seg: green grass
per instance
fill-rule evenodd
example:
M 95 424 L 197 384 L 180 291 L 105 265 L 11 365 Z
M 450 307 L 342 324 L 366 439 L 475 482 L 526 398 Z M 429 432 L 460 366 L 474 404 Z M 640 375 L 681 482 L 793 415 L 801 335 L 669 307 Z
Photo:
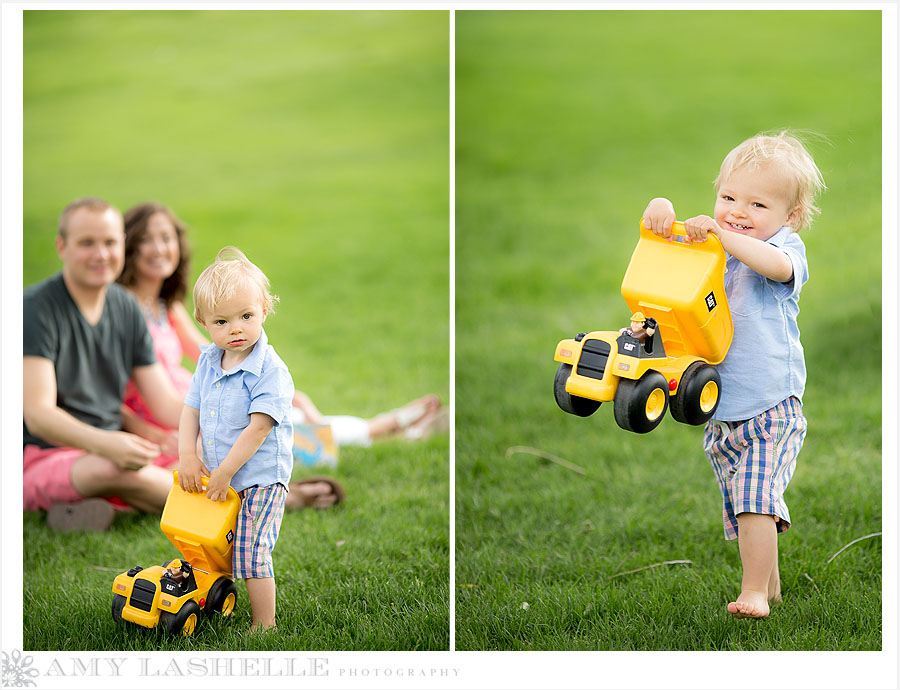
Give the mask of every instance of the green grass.
M 881 539 L 857 543 L 829 564 L 829 557 L 855 538 L 881 530 L 881 77 L 880 14 L 873 12 L 456 12 L 456 621 L 456 650 L 872 650 L 881 649 Z M 638 219 L 650 197 L 668 196 L 682 218 L 712 211 L 714 178 L 724 154 L 748 135 L 784 126 L 821 132 L 828 140 L 810 142 L 829 189 L 821 201 L 822 214 L 805 237 L 812 276 L 801 298 L 800 325 L 809 372 L 804 404 L 810 431 L 786 498 L 795 524 L 779 543 L 785 601 L 765 622 L 733 621 L 724 607 L 739 591 L 741 567 L 736 545 L 723 541 L 719 492 L 700 446 L 702 431 L 667 420 L 653 433 L 641 437 L 618 429 L 607 404 L 587 420 L 566 415 L 555 406 L 551 391 L 555 343 L 580 331 L 624 327 L 629 315 L 618 289 L 634 244 Z M 528 454 L 506 455 L 508 447 L 529 445 L 584 467 L 585 477 Z M 692 561 L 617 576 L 624 572 L 669 560 Z
M 449 17 L 447 12 L 24 11 L 24 284 L 38 281 L 60 268 L 53 246 L 56 218 L 66 203 L 79 196 L 98 195 L 124 208 L 150 198 L 169 204 L 189 225 L 194 257 L 192 280 L 226 243 L 238 246 L 267 273 L 281 301 L 266 326 L 270 341 L 291 369 L 297 387 L 307 392 L 325 413 L 370 416 L 432 390 L 449 402 Z M 36 514 L 24 516 L 24 649 L 153 649 L 408 650 L 449 648 L 449 443 L 444 435 L 422 444 L 388 442 L 371 449 L 343 449 L 336 475 L 347 491 L 347 505 L 340 510 L 287 514 L 274 556 L 278 583 L 279 632 L 273 636 L 249 637 L 249 605 L 242 584 L 236 618 L 199 629 L 194 639 L 172 641 L 153 633 L 115 627 L 109 612 L 112 577 L 133 565 L 151 565 L 174 556 L 154 516 L 121 515 L 108 534 L 84 536 L 50 533 Z
M 434 439 L 406 453 L 400 444 L 381 444 L 369 450 L 344 449 L 338 475 L 349 495 L 346 506 L 336 510 L 290 512 L 285 516 L 274 555 L 278 593 L 278 633 L 263 635 L 250 635 L 250 608 L 244 583 L 238 580 L 238 605 L 233 618 L 203 619 L 191 639 L 171 639 L 160 630 L 150 631 L 132 625 L 116 626 L 110 614 L 113 577 L 133 566 L 160 564 L 178 554 L 159 529 L 159 518 L 134 513 L 118 516 L 110 532 L 99 534 L 55 533 L 45 528 L 38 513 L 25 514 L 25 571 L 32 573 L 24 588 L 24 648 L 31 650 L 319 650 L 439 650 L 448 648 L 448 600 L 447 493 L 438 496 L 434 487 L 446 487 L 447 440 Z

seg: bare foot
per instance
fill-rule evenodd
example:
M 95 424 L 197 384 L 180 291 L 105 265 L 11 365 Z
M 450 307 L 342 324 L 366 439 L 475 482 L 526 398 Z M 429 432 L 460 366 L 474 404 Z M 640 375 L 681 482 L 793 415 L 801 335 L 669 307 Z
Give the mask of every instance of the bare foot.
M 449 428 L 449 411 L 443 407 L 438 407 L 429 411 L 420 419 L 408 427 L 404 433 L 404 438 L 412 440 L 423 440 L 435 434 L 446 432 Z
M 770 605 L 775 604 L 781 604 L 783 600 L 782 597 L 780 585 L 780 580 L 775 585 L 774 589 L 769 592 L 768 596 L 768 600 Z
M 764 618 L 768 616 L 770 611 L 767 594 L 750 590 L 742 591 L 742 592 L 736 601 L 728 604 L 727 607 L 728 612 L 735 618 Z
M 440 399 L 436 395 L 430 394 L 407 403 L 402 407 L 378 415 L 369 421 L 370 436 L 373 438 L 388 437 L 404 431 L 441 407 Z
M 286 498 L 286 510 L 297 510 L 308 508 L 327 509 L 343 501 L 344 495 L 342 487 L 334 480 L 327 480 L 323 478 L 311 478 L 291 483 L 290 490 Z
M 270 625 L 265 624 L 261 622 L 257 622 L 252 625 L 250 631 L 252 634 L 269 633 L 273 633 L 277 632 L 277 624 L 273 623 Z

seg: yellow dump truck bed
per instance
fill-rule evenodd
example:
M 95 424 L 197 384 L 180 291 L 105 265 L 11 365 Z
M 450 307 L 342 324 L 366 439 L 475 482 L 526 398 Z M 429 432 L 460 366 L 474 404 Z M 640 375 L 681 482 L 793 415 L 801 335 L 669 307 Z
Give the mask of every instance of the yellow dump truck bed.
M 671 241 L 656 235 L 646 227 L 641 220 L 640 237 L 623 280 L 621 292 L 630 310 L 643 312 L 644 316 L 656 319 L 667 357 L 694 355 L 704 358 L 712 365 L 723 360 L 729 348 L 733 334 L 733 326 L 724 290 L 724 279 L 726 256 L 717 238 L 711 233 L 705 242 L 686 243 L 683 223 L 675 223 Z
M 232 573 L 232 547 L 235 536 L 234 530 L 242 499 L 230 487 L 225 502 L 209 500 L 204 492 L 198 493 L 185 492 L 180 487 L 176 470 L 173 485 L 166 502 L 160 523 L 161 530 L 191 565 L 202 571 Z M 204 477 L 203 482 L 205 488 L 208 479 Z

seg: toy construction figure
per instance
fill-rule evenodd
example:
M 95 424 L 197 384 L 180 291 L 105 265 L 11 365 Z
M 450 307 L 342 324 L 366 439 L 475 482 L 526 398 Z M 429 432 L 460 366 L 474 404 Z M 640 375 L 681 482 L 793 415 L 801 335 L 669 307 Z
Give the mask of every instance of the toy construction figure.
M 653 336 L 656 331 L 657 323 L 655 319 L 651 318 L 645 318 L 642 312 L 635 312 L 631 317 L 630 326 L 626 328 L 622 328 L 619 332 L 633 337 L 643 343 L 649 338 Z
M 189 577 L 191 570 L 190 565 L 181 561 L 177 559 L 171 562 L 162 575 L 169 578 L 178 584 L 182 584 L 182 581 Z
M 643 346 L 643 350 L 648 354 L 653 354 L 654 346 L 654 337 L 657 327 L 657 321 L 652 318 L 646 318 L 642 312 L 636 312 L 632 314 L 629 327 L 620 329 L 620 334 L 634 339 Z

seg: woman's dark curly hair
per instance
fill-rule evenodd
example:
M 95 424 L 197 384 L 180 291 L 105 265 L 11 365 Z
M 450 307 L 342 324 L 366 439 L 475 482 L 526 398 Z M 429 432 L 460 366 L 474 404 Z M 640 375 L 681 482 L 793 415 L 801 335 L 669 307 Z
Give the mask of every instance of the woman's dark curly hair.
M 132 207 L 124 214 L 125 234 L 125 257 L 123 270 L 117 281 L 128 288 L 136 283 L 135 262 L 140 242 L 146 232 L 149 218 L 157 213 L 163 213 L 172 223 L 175 228 L 180 254 L 179 262 L 173 274 L 164 280 L 159 297 L 164 300 L 167 308 L 177 301 L 184 302 L 187 290 L 187 284 L 190 266 L 190 249 L 187 239 L 187 226 L 165 205 L 155 202 L 146 202 Z

